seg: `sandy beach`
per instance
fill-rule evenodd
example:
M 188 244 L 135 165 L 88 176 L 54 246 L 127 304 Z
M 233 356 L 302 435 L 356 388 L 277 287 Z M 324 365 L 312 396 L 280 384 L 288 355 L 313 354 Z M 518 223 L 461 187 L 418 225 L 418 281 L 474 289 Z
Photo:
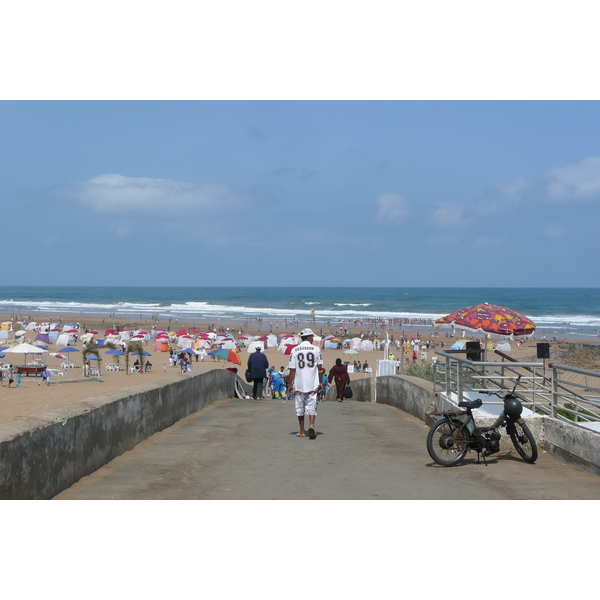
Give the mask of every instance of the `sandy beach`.
M 120 357 L 121 371 L 108 371 L 102 367 L 100 381 L 83 376 L 81 353 L 72 353 L 76 367 L 69 370 L 60 369 L 61 359 L 45 354 L 47 367 L 62 370 L 65 375 L 52 377 L 50 385 L 39 385 L 42 378 L 33 376 L 21 376 L 21 386 L 16 388 L 16 382 L 8 389 L 6 380 L 0 390 L 0 423 L 5 423 L 87 398 L 118 390 L 122 390 L 167 377 L 177 376 L 184 377 L 214 369 L 236 366 L 207 356 L 204 362 L 192 358 L 193 371 L 181 374 L 179 367 L 169 366 L 169 353 L 153 351 L 153 342 L 148 342 L 144 348 L 153 355 L 149 358 L 153 366 L 152 373 L 129 373 L 124 369 L 125 357 Z M 356 360 L 362 364 L 366 361 L 374 369 L 376 360 L 384 358 L 383 350 L 361 351 L 356 355 L 346 356 L 338 349 L 323 349 L 324 365 L 327 373 L 335 363 L 336 357 L 352 363 Z M 403 332 L 409 338 L 420 338 L 423 342 L 430 341 L 428 362 L 443 343 L 446 350 L 454 342 L 455 338 L 433 335 L 433 331 L 415 328 Z M 85 327 L 99 331 L 98 339 L 102 337 L 105 330 L 115 324 L 107 319 L 101 319 L 80 315 L 61 315 L 63 323 L 80 323 L 82 334 Z M 218 329 L 229 330 L 237 337 L 241 330 L 244 334 L 263 335 L 268 332 L 269 327 L 252 322 L 245 324 L 219 322 Z M 523 340 L 522 345 L 512 344 L 511 356 L 525 361 L 535 358 L 537 339 Z M 287 365 L 289 359 L 276 348 L 267 348 L 265 352 L 271 366 L 278 368 Z M 141 323 L 119 319 L 127 328 L 142 327 L 150 331 L 153 322 L 147 321 Z M 24 356 L 7 354 L 2 361 L 16 365 L 23 364 Z M 241 353 L 242 367 L 237 367 L 242 378 L 248 356 L 247 349 L 242 347 Z M 277 336 L 283 333 L 298 333 L 302 327 L 272 329 Z M 365 329 L 346 326 L 351 337 L 366 333 Z M 316 326 L 315 333 L 326 335 L 336 329 Z M 197 323 L 188 323 L 180 320 L 176 325 L 176 329 L 201 325 Z M 351 373 L 351 379 L 374 376 L 374 373 Z M 8 340 L 2 340 L 2 346 L 11 346 L 15 344 L 13 331 Z M 36 332 L 28 332 L 23 341 L 33 342 Z M 51 342 L 47 348 L 49 353 L 56 352 L 61 349 Z M 389 335 L 398 338 L 402 333 L 400 329 L 389 330 Z M 0 322 L 11 320 L 11 315 L 0 313 Z M 491 352 L 487 360 L 494 360 L 499 358 Z M 82 344 L 79 340 L 75 347 L 81 351 Z M 566 342 L 552 342 L 551 346 L 561 344 Z M 107 363 L 102 350 L 103 364 Z M 421 363 L 420 353 L 416 363 Z M 385 330 L 378 330 L 384 336 Z M 42 321 L 41 315 L 35 315 Z

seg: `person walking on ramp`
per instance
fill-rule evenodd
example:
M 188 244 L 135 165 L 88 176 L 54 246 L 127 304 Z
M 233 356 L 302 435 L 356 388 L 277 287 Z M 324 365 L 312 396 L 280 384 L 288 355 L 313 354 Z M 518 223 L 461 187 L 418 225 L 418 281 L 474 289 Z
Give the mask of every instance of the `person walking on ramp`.
M 309 423 L 308 436 L 311 440 L 316 438 L 315 422 L 317 413 L 317 396 L 322 390 L 321 376 L 320 372 L 323 372 L 323 361 L 320 348 L 314 345 L 314 333 L 309 327 L 300 332 L 301 343 L 291 350 L 287 390 L 289 396 L 295 389 L 295 408 L 301 430 L 296 436 L 301 437 L 306 437 L 305 428 L 305 414 L 309 415 Z
M 252 397 L 256 400 L 262 400 L 263 386 L 263 382 L 267 375 L 267 368 L 270 366 L 266 355 L 262 353 L 260 346 L 256 346 L 255 352 L 250 355 L 248 361 L 248 368 L 251 372 L 251 378 L 253 381 L 253 388 Z
M 342 364 L 342 360 L 337 357 L 335 366 L 330 371 L 328 379 L 329 383 L 335 380 L 336 389 L 338 402 L 343 402 L 346 385 L 350 384 L 350 378 L 346 366 Z

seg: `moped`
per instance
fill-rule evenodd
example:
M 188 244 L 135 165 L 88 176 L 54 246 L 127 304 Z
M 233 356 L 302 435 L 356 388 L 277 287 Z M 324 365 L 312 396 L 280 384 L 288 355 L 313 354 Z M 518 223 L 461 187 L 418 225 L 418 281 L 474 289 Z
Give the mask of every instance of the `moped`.
M 521 457 L 528 463 L 534 463 L 538 457 L 538 450 L 534 437 L 521 416 L 523 407 L 521 403 L 514 394 L 518 381 L 512 391 L 503 396 L 504 404 L 503 411 L 493 425 L 486 427 L 477 427 L 472 411 L 480 407 L 483 403 L 481 399 L 462 401 L 457 405 L 465 411 L 437 411 L 432 414 L 442 417 L 431 426 L 427 436 L 427 450 L 433 460 L 443 466 L 453 466 L 459 464 L 464 458 L 469 450 L 475 450 L 478 455 L 478 464 L 481 455 L 487 466 L 486 457 L 500 450 L 501 429 L 506 428 L 514 446 Z M 496 392 L 479 392 L 491 395 L 501 396 Z

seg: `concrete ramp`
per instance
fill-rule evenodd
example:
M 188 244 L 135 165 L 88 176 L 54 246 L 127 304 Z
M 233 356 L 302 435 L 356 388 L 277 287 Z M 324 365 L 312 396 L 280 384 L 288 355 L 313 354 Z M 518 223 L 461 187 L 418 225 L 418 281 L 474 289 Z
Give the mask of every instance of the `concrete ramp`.
M 215 500 L 320 499 L 338 500 L 349 499 L 465 499 L 600 499 L 600 478 L 578 467 L 564 463 L 542 451 L 536 465 L 525 464 L 514 450 L 490 456 L 487 465 L 476 463 L 476 454 L 470 453 L 463 465 L 451 468 L 441 467 L 432 462 L 426 450 L 425 441 L 428 429 L 423 422 L 391 406 L 356 402 L 328 402 L 319 404 L 316 440 L 296 438 L 298 427 L 292 402 L 277 400 L 258 401 L 233 399 L 219 401 L 161 431 L 59 494 L 55 499 L 211 499 Z

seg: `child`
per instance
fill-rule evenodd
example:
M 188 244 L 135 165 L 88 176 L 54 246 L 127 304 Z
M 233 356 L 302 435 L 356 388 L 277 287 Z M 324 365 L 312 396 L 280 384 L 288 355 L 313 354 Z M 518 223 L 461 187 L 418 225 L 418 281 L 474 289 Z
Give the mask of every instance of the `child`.
M 321 401 L 326 401 L 327 396 L 329 388 L 329 384 L 328 377 L 325 372 L 324 370 L 322 373 L 322 378 L 321 380 L 323 388 L 322 392 L 318 396 L 318 400 Z
M 16 377 L 16 383 L 17 387 L 20 387 L 21 381 L 21 376 L 19 372 Z
M 270 367 L 268 372 L 270 388 L 272 389 L 275 398 L 280 398 L 284 400 L 286 399 L 286 388 L 282 378 L 281 374 L 272 367 Z

